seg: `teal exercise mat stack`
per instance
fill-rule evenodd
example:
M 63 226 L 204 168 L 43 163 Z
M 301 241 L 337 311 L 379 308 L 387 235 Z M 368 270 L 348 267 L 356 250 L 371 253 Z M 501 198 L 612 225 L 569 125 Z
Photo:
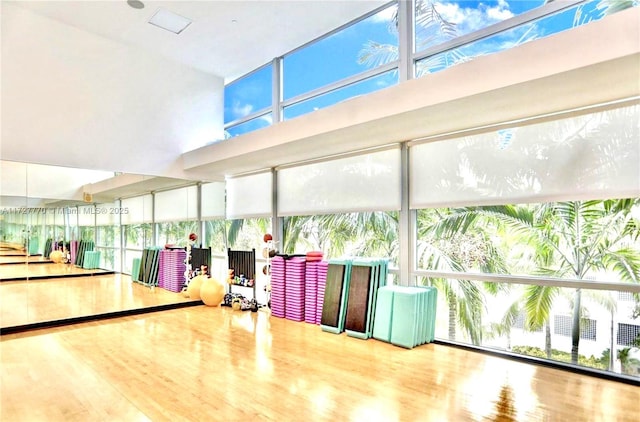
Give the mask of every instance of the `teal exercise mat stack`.
M 30 255 L 38 255 L 39 251 L 39 238 L 34 236 L 33 236 L 29 238 L 28 253 Z
M 131 276 L 132 280 L 136 281 L 140 281 L 140 280 L 141 258 L 133 258 L 132 265 Z
M 83 264 L 82 268 L 87 269 L 96 269 L 100 267 L 101 253 L 100 251 L 85 251 L 83 260 Z
M 84 268 L 84 259 L 86 251 L 93 251 L 95 245 L 93 241 L 89 241 L 81 240 L 78 244 L 77 250 L 74 263 L 76 266 Z
M 408 349 L 434 341 L 437 294 L 437 290 L 431 287 L 384 286 L 378 290 L 375 313 L 373 337 L 379 340 L 388 342 Z
M 373 327 L 373 320 L 376 304 L 377 292 L 380 286 L 384 286 L 386 283 L 388 261 L 381 259 L 366 259 L 354 259 L 352 262 L 350 281 L 348 287 L 345 321 L 345 331 L 348 336 L 364 339 L 371 338 Z
M 328 332 L 338 334 L 343 332 L 345 319 L 347 298 L 351 273 L 352 260 L 330 260 L 328 265 L 324 296 L 320 325 L 322 330 Z

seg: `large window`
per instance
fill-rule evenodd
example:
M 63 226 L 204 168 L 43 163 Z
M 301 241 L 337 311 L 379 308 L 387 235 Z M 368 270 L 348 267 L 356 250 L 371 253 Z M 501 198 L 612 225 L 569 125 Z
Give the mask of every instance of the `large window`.
M 624 350 L 616 345 L 613 326 L 637 325 L 634 301 L 616 291 L 589 290 L 589 283 L 636 283 L 640 272 L 640 187 L 638 105 L 633 105 L 459 138 L 414 145 L 410 151 L 410 204 L 416 211 L 416 273 L 429 278 L 420 281 L 439 288 L 442 324 L 440 335 L 447 339 L 507 349 L 520 353 L 625 373 Z M 517 284 L 518 279 L 526 280 L 528 284 Z M 618 328 L 618 346 L 622 337 Z
M 394 2 L 353 23 L 340 28 L 285 55 L 276 67 L 271 63 L 225 86 L 225 123 L 226 137 L 234 137 L 263 128 L 280 121 L 294 118 L 357 96 L 370 93 L 403 80 L 438 72 L 481 56 L 495 53 L 603 18 L 608 15 L 640 3 L 636 0 L 516 0 L 490 0 L 481 2 L 461 0 L 417 0 L 413 2 L 403 2 L 401 6 L 414 5 L 413 18 L 405 18 L 401 8 Z M 405 70 L 404 62 L 413 64 L 413 71 Z M 281 91 L 281 98 L 273 92 L 274 86 Z

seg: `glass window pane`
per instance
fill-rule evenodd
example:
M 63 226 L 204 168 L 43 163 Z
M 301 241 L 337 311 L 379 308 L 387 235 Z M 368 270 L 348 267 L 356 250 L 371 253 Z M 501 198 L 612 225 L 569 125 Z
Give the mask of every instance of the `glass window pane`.
M 157 224 L 158 238 L 158 245 L 167 245 L 167 244 L 186 247 L 189 242 L 189 233 L 197 233 L 199 224 L 197 221 L 180 221 L 178 222 L 166 222 Z
M 599 0 L 594 0 L 589 2 L 511 29 L 439 54 L 425 58 L 416 62 L 415 77 L 420 77 L 430 73 L 435 73 L 455 65 L 469 61 L 474 58 L 506 50 L 531 41 L 539 39 L 603 18 L 607 12 L 606 3 Z M 525 1 L 512 3 L 531 3 Z M 617 11 L 611 8 L 611 12 Z
M 270 64 L 262 68 L 225 86 L 224 93 L 224 124 L 228 123 L 244 117 L 270 106 L 272 102 L 272 65 Z
M 152 232 L 152 225 L 149 223 L 126 225 L 124 225 L 124 248 L 133 249 L 141 250 L 145 248 L 153 246 L 154 242 Z
M 312 251 L 323 251 L 325 259 L 353 257 L 388 258 L 390 267 L 397 267 L 399 258 L 398 223 L 399 212 L 395 211 L 388 212 L 368 212 L 306 216 L 292 216 L 284 218 L 284 236 L 283 251 L 288 254 L 302 254 Z
M 436 338 L 490 348 L 533 357 L 607 371 L 614 373 L 640 377 L 640 366 L 637 359 L 639 349 L 633 349 L 629 341 L 640 334 L 640 320 L 631 316 L 632 304 L 617 300 L 618 291 L 582 290 L 561 287 L 499 283 L 487 283 L 474 281 L 442 278 L 424 278 L 418 283 L 438 288 L 438 299 L 436 311 Z M 579 335 L 577 356 L 572 358 L 573 301 L 579 293 L 583 317 L 579 319 Z
M 283 75 L 284 99 L 286 100 L 345 78 L 396 60 L 398 59 L 398 44 L 397 29 L 395 23 L 395 14 L 397 10 L 397 5 L 393 5 L 388 8 L 370 17 L 288 55 L 283 60 Z
M 345 100 L 351 98 L 370 93 L 394 85 L 398 84 L 398 73 L 394 70 L 364 80 L 335 90 L 289 106 L 284 108 L 284 120 L 290 119 L 327 107 Z
M 465 0 L 457 1 L 447 1 L 420 0 L 416 1 L 415 17 L 415 47 L 418 52 L 451 39 L 476 31 L 543 5 L 548 2 L 545 0 L 527 0 L 509 1 L 505 0 L 469 1 Z
M 441 271 L 488 273 L 527 276 L 543 276 L 561 279 L 576 279 L 615 282 L 629 282 L 635 280 L 636 271 L 640 271 L 640 246 L 636 236 L 640 236 L 640 226 L 634 214 L 640 207 L 640 198 L 634 198 L 509 205 L 429 209 L 417 210 L 417 268 Z
M 272 114 L 270 113 L 262 116 L 257 117 L 248 121 L 225 129 L 225 138 L 230 138 L 251 132 L 260 129 L 270 126 L 272 123 Z

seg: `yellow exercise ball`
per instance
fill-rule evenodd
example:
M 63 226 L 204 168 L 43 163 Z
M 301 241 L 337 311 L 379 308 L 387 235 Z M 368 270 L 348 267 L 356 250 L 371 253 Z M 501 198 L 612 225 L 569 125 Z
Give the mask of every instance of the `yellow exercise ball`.
M 64 259 L 64 255 L 62 251 L 61 251 L 56 250 L 51 252 L 49 257 L 52 262 L 57 263 L 62 263 Z
M 193 278 L 189 283 L 187 287 L 187 293 L 189 298 L 199 300 L 197 299 L 201 299 L 200 295 L 200 291 L 202 284 L 207 278 L 205 275 L 200 275 Z
M 217 306 L 221 304 L 224 298 L 226 292 L 225 285 L 220 282 L 214 278 L 208 278 L 203 281 L 200 290 L 200 296 L 205 305 L 210 306 Z

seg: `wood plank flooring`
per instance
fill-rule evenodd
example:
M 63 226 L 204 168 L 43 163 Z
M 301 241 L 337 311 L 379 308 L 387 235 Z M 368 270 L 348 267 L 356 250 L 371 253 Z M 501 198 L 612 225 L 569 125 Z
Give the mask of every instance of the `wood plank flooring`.
M 136 309 L 192 301 L 178 293 L 171 292 L 160 288 L 151 289 L 138 283 L 132 282 L 130 276 L 119 274 L 110 274 L 97 276 L 58 278 L 23 281 L 8 281 L 0 283 L 0 326 L 4 328 L 34 323 Z M 46 266 L 48 264 L 38 264 L 33 266 Z
M 499 358 L 445 346 L 429 344 L 408 351 L 376 340 L 363 340 L 324 332 L 317 326 L 276 318 L 263 311 L 257 313 L 234 311 L 229 308 L 192 307 L 54 329 L 1 336 L 0 341 L 1 371 L 0 404 L 2 421 L 229 421 L 252 420 L 291 421 L 637 421 L 640 413 L 640 392 L 638 387 Z

